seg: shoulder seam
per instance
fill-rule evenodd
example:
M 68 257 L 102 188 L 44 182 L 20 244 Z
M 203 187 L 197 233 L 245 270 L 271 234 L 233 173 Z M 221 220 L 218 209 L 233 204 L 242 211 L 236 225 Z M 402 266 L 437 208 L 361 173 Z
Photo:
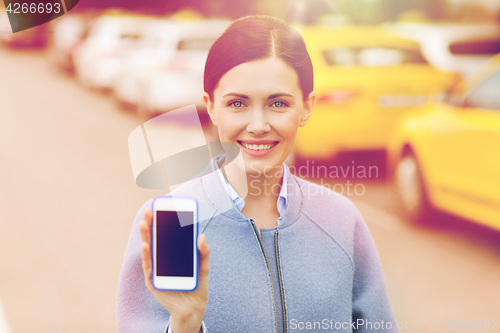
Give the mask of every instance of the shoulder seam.
M 213 219 L 215 216 L 217 212 L 217 210 L 214 210 L 214 212 L 208 221 L 203 228 L 201 232 L 201 233 L 205 232 L 205 231 L 210 223 Z
M 301 213 L 310 220 L 313 224 L 330 238 L 342 251 L 347 257 L 349 260 L 351 264 L 351 267 L 354 271 L 354 267 L 355 268 L 353 259 L 351 257 L 344 247 L 329 233 L 304 212 L 302 210 Z

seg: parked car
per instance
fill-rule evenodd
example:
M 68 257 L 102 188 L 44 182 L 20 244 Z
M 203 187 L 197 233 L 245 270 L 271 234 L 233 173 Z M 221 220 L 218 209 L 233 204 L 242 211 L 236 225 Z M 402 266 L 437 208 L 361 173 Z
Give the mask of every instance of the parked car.
M 120 69 L 119 79 L 115 81 L 114 89 L 115 95 L 119 101 L 126 104 L 137 105 L 141 97 L 141 91 L 144 85 L 144 81 L 154 70 L 173 69 L 178 72 L 181 68 L 176 67 L 181 60 L 177 58 L 184 56 L 193 58 L 192 54 L 184 52 L 188 47 L 202 48 L 203 67 L 205 56 L 204 51 L 210 47 L 214 40 L 230 23 L 229 21 L 217 20 L 202 21 L 171 18 L 172 19 L 153 20 L 149 21 L 146 26 L 136 50 L 131 53 Z M 199 66 L 201 62 L 196 58 L 195 63 Z M 184 59 L 185 63 L 191 59 Z M 192 45 L 187 45 L 188 41 Z
M 391 137 L 388 152 L 388 167 L 393 171 L 395 183 L 403 210 L 412 220 L 419 221 L 427 219 L 435 209 L 441 210 L 500 230 L 500 65 L 500 54 L 487 61 L 480 69 L 457 86 L 445 103 L 427 106 L 402 118 Z
M 65 71 L 72 73 L 74 72 L 74 52 L 85 40 L 89 35 L 93 20 L 97 17 L 97 13 L 91 12 L 85 13 L 69 13 L 53 21 L 51 20 L 53 33 L 50 48 L 50 56 L 53 63 L 59 68 Z
M 462 76 L 466 76 L 477 70 L 481 64 L 496 54 L 500 52 L 500 24 L 491 22 L 477 23 L 422 23 L 401 22 L 384 25 L 392 32 L 406 38 L 412 39 L 420 44 L 424 56 L 432 65 L 444 71 L 453 72 L 459 72 Z
M 128 15 L 114 14 L 101 16 L 95 20 L 85 41 L 78 46 L 74 53 L 74 63 L 77 78 L 85 85 L 90 87 L 107 90 L 112 88 L 117 76 L 120 65 L 132 51 L 136 47 L 141 35 L 144 26 L 148 19 L 147 17 L 136 15 Z
M 149 116 L 156 113 L 160 113 L 191 104 L 195 104 L 199 111 L 205 108 L 202 97 L 203 93 L 203 78 L 204 66 L 210 47 L 229 25 L 230 21 L 220 20 L 201 20 L 183 22 L 175 25 L 175 32 L 171 32 L 170 41 L 174 46 L 174 53 L 164 58 L 145 70 L 139 80 L 140 84 L 138 104 L 139 112 L 143 115 Z M 206 113 L 201 111 L 201 115 Z
M 320 26 L 298 27 L 303 36 L 314 66 L 316 101 L 311 119 L 306 126 L 300 129 L 296 140 L 295 151 L 298 159 L 328 160 L 345 151 L 385 151 L 389 134 L 399 117 L 415 108 L 437 100 L 459 80 L 458 74 L 442 72 L 431 65 L 424 59 L 416 42 L 398 37 L 388 32 L 381 26 L 348 26 L 341 28 L 331 28 Z
M 177 51 L 179 25 L 187 24 L 185 21 L 166 19 L 151 19 L 145 26 L 137 47 L 128 56 L 122 63 L 118 71 L 118 78 L 114 83 L 113 88 L 114 94 L 117 99 L 122 105 L 133 106 L 137 106 L 141 97 L 141 90 L 144 83 L 144 78 L 148 75 L 150 71 L 158 69 L 170 60 L 174 56 Z

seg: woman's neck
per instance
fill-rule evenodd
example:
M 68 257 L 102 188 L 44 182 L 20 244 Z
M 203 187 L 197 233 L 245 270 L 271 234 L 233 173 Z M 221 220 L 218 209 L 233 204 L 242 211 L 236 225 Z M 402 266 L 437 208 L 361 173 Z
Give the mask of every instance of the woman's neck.
M 239 196 L 244 199 L 246 204 L 257 203 L 255 202 L 271 201 L 275 203 L 278 199 L 281 188 L 283 173 L 284 175 L 283 165 L 275 168 L 270 171 L 252 174 L 247 173 L 239 168 L 235 163 L 230 163 L 225 168 L 227 179 L 230 184 Z

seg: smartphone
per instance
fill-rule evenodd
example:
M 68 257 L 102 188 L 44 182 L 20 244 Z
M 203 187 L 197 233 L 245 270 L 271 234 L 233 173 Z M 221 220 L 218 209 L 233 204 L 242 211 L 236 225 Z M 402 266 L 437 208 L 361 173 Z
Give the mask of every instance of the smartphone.
M 195 199 L 186 197 L 164 196 L 156 196 L 153 200 L 152 204 L 153 218 L 151 232 L 151 251 L 153 267 L 152 274 L 152 282 L 154 287 L 160 290 L 191 291 L 197 288 L 198 282 L 198 252 L 197 248 L 198 228 L 198 205 Z

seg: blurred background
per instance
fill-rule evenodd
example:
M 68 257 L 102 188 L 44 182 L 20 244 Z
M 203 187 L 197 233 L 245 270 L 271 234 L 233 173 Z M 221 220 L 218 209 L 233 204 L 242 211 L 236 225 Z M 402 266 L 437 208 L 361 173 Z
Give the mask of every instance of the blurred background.
M 216 129 L 210 124 L 201 98 L 204 61 L 212 43 L 234 19 L 251 14 L 270 14 L 284 19 L 301 31 L 314 64 L 317 101 L 310 123 L 300 129 L 295 148 L 288 161 L 297 174 L 331 188 L 353 200 L 369 226 L 377 246 L 396 317 L 409 330 L 427 331 L 429 322 L 440 324 L 435 333 L 456 327 L 469 330 L 494 328 L 494 320 L 500 320 L 500 69 L 500 0 L 215 0 L 157 1 L 81 0 L 71 12 L 35 28 L 12 34 L 5 7 L 0 10 L 0 333 L 41 332 L 116 332 L 116 291 L 122 259 L 136 213 L 145 201 L 165 191 L 142 189 L 134 184 L 126 139 L 133 129 L 156 115 L 190 104 L 196 104 L 207 142 L 218 140 Z M 197 131 L 192 123 L 181 120 L 162 124 L 166 130 Z

